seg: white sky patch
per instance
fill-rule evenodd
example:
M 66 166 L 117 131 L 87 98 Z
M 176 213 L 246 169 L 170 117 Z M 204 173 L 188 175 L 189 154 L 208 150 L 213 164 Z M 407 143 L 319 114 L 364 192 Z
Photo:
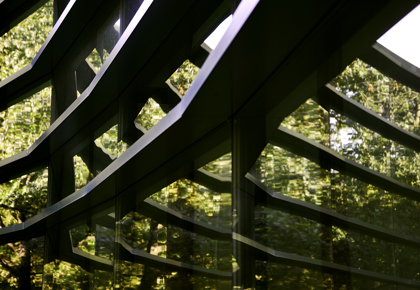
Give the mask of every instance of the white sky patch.
M 206 44 L 213 50 L 214 50 L 217 45 L 224 34 L 228 28 L 232 21 L 232 15 L 231 15 L 223 21 L 212 33 L 204 42 Z
M 420 27 L 420 4 L 389 30 L 380 38 L 376 41 L 399 56 L 407 61 L 420 68 L 420 36 L 418 32 Z

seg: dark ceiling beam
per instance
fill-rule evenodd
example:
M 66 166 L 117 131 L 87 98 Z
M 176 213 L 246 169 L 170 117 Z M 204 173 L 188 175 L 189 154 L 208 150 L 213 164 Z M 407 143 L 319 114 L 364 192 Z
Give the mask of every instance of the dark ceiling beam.
M 56 24 L 45 42 L 32 62 L 32 63 L 0 82 L 0 112 L 30 96 L 50 84 L 53 70 L 60 62 L 69 63 L 69 58 L 75 58 L 86 45 L 88 43 L 92 33 L 97 30 L 107 18 L 116 5 L 114 1 L 110 0 L 93 0 L 86 3 L 82 1 L 73 1 L 69 3 L 59 20 Z M 78 62 L 74 69 L 77 69 Z
M 4 0 L 0 2 L 0 36 L 6 33 L 11 29 L 29 16 L 46 3 L 49 0 Z

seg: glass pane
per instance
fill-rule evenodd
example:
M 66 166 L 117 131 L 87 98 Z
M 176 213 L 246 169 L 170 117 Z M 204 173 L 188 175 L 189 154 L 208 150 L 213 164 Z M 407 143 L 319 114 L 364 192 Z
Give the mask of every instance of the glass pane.
M 255 241 L 275 250 L 295 254 L 312 258 L 330 261 L 331 259 L 330 247 L 329 243 L 331 239 L 331 230 L 327 227 L 321 224 L 311 220 L 258 205 L 255 210 Z
M 215 278 L 171 270 L 153 267 L 139 263 L 124 261 L 121 266 L 121 279 L 116 286 L 119 289 L 153 289 L 157 290 L 164 289 L 193 289 L 199 290 L 203 289 L 222 290 L 226 290 L 231 289 L 231 283 L 230 279 L 225 279 Z
M 1 112 L 0 113 L 0 142 L 2 145 L 0 148 L 0 160 L 14 155 L 29 148 L 50 126 L 51 106 L 51 87 L 47 87 L 34 95 L 16 104 Z
M 394 246 L 392 243 L 365 235 L 351 231 L 347 231 L 333 226 L 332 228 L 333 238 L 332 243 L 334 263 L 340 264 L 359 269 L 367 270 L 392 276 L 395 276 L 395 265 L 396 261 L 394 251 Z
M 317 271 L 272 263 L 264 261 L 256 261 L 255 270 L 255 275 L 256 289 L 266 290 L 277 289 L 288 289 L 292 290 L 299 289 L 324 289 L 324 283 L 323 274 Z
M 396 267 L 398 276 L 402 278 L 411 280 L 420 281 L 420 275 L 418 270 L 420 265 L 420 262 L 418 258 L 420 254 L 420 249 L 412 247 L 400 245 L 395 245 L 395 251 Z
M 232 167 L 231 160 L 232 158 L 231 153 L 228 153 L 215 160 L 210 162 L 201 168 L 211 173 L 213 173 L 221 177 L 225 178 L 229 178 L 231 177 Z
M 85 54 L 80 56 L 83 60 L 78 66 L 76 70 L 77 95 L 81 95 L 90 84 L 104 64 L 118 41 L 120 36 L 119 26 L 116 26 L 116 22 L 118 21 L 119 13 L 118 9 L 116 9 L 107 15 L 103 15 L 102 19 L 105 19 L 98 30 L 96 28 L 96 38 L 90 40 L 83 52 Z
M 48 183 L 48 169 L 45 168 L 9 181 L 0 185 L 0 226 L 5 227 L 24 222 L 33 216 L 45 209 L 47 205 Z
M 73 157 L 75 180 L 75 189 L 77 190 L 83 187 L 87 184 L 101 172 L 111 163 L 125 152 L 129 146 L 124 141 L 118 141 L 118 125 L 115 125 L 106 131 L 92 142 L 87 145 L 75 155 Z M 91 135 L 93 136 L 99 135 L 99 130 Z M 103 133 L 103 128 L 101 129 Z
M 393 204 L 398 197 L 398 196 L 370 184 L 365 183 L 355 178 L 342 174 L 337 171 L 332 171 L 331 180 L 332 209 L 339 213 L 349 217 L 355 218 L 368 223 L 390 229 L 394 228 L 393 223 L 396 214 L 404 213 L 406 209 L 398 208 L 399 212 L 397 213 L 393 208 Z M 407 201 L 407 203 L 413 203 L 413 201 Z
M 207 223 L 211 225 L 223 228 L 230 228 L 231 224 L 230 212 L 231 200 L 231 193 L 218 193 L 187 179 L 180 179 L 156 193 L 150 196 L 150 199 L 178 212 L 199 221 Z
M 64 261 L 57 260 L 44 265 L 44 276 L 43 289 L 75 289 L 79 290 L 84 289 L 91 289 L 93 282 L 93 275 L 81 267 L 77 265 L 69 263 Z
M 295 131 L 301 134 L 326 146 L 330 146 L 329 141 L 330 127 L 328 119 L 329 119 L 329 113 L 311 99 L 309 99 L 304 103 L 296 110 L 289 116 L 282 121 L 281 125 L 287 128 Z
M 44 240 L 42 236 L 38 238 L 34 238 L 30 240 L 6 244 L 0 246 L 0 269 L 1 273 L 0 278 L 0 283 L 3 289 L 41 289 L 42 285 L 43 273 Z
M 171 76 L 168 80 L 171 85 L 178 90 L 181 96 L 184 96 L 190 87 L 195 78 L 200 70 L 200 68 L 196 66 L 188 60 L 187 60 L 183 62 L 183 63 Z
M 254 165 L 255 170 L 253 174 L 259 181 L 275 192 L 318 205 L 335 211 L 346 216 L 370 223 L 374 225 L 393 230 L 399 233 L 415 238 L 420 238 L 418 231 L 420 216 L 419 206 L 417 201 L 400 196 L 354 178 L 335 170 L 326 171 L 318 165 L 304 158 L 289 152 L 279 147 L 268 144 Z M 411 177 L 417 181 L 416 169 L 412 168 L 411 172 L 404 168 L 404 176 L 405 180 Z
M 139 114 L 136 118 L 134 122 L 139 125 L 143 128 L 147 130 L 149 130 L 155 125 L 167 114 L 163 112 L 163 111 L 158 103 L 151 98 L 149 98 L 141 110 Z
M 304 158 L 289 152 L 279 147 L 268 144 L 261 154 L 254 165 L 255 171 L 255 177 L 266 186 L 278 193 L 282 194 L 328 208 L 330 207 L 330 171 L 323 169 L 318 165 Z
M 0 37 L 0 81 L 6 78 L 24 67 L 30 63 L 36 55 L 39 50 L 53 28 L 53 0 L 51 0 L 8 32 Z
M 352 63 L 338 76 L 331 81 L 331 84 L 349 97 L 353 99 L 404 129 L 416 134 L 420 134 L 419 124 L 420 116 L 420 95 L 419 93 L 383 74 L 379 71 L 359 59 L 357 59 Z

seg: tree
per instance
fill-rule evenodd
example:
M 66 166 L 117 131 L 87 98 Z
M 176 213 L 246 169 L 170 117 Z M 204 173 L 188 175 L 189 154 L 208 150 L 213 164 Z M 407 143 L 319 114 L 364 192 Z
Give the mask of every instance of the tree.
M 0 139 L 2 145 L 0 149 L 0 160 L 9 157 L 26 149 L 49 127 L 50 119 L 50 94 L 51 88 L 45 88 L 31 97 L 15 105 L 0 113 Z M 0 79 L 4 79 L 30 63 L 45 40 L 52 28 L 53 16 L 53 2 L 50 1 L 18 25 L 2 36 L 0 42 Z M 48 176 L 46 169 L 41 169 L 0 185 L 0 226 L 4 227 L 23 222 L 46 207 L 47 184 Z M 43 238 L 38 238 L 27 241 L 21 241 L 0 246 L 0 287 L 6 289 L 31 289 L 40 288 L 42 283 L 42 274 Z
M 315 163 L 275 146 L 267 145 L 256 163 L 256 177 L 267 186 L 276 192 L 331 209 L 341 214 L 417 238 L 418 234 L 412 230 L 418 227 L 418 203 L 334 170 L 325 170 Z M 412 252 L 419 250 L 400 245 L 394 244 L 349 230 L 345 230 L 334 226 L 327 230 L 321 224 L 262 207 L 256 209 L 256 240 L 275 249 L 307 256 L 329 261 L 353 267 L 415 280 L 419 278 L 409 267 L 418 268 L 419 260 L 413 258 Z M 417 188 L 419 179 L 418 168 L 419 161 L 417 153 L 366 128 L 347 117 L 332 110 L 327 111 L 311 100 L 309 100 L 283 121 L 282 125 L 335 150 L 344 156 L 372 169 L 390 176 Z M 340 91 L 405 129 L 418 134 L 417 111 L 420 94 L 384 75 L 361 60 L 356 60 L 331 82 Z M 371 289 L 388 286 L 380 282 L 335 275 L 335 277 L 323 277 L 323 285 L 327 288 L 341 289 L 342 285 L 359 289 L 366 287 Z M 289 285 L 290 289 L 297 288 L 287 281 L 293 276 L 290 272 L 281 278 L 277 278 L 271 269 L 275 266 L 262 263 L 258 268 L 261 278 L 256 282 L 266 286 L 270 279 L 276 279 L 270 285 Z M 321 286 L 319 280 L 307 281 L 307 271 L 303 269 L 296 269 L 295 274 L 309 288 Z M 312 250 L 307 252 L 296 245 L 302 244 Z M 289 237 L 285 241 L 282 237 Z

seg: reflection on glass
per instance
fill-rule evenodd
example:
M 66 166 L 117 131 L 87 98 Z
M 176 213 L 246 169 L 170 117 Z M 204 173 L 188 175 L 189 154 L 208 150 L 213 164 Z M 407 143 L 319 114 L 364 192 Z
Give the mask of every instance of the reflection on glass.
M 328 208 L 330 207 L 329 194 L 330 196 L 330 172 L 322 168 L 317 164 L 283 149 L 279 147 L 268 144 L 261 154 L 254 165 L 256 177 L 265 185 L 275 192 L 293 197 L 298 199 L 316 204 Z
M 29 148 L 45 131 L 50 126 L 51 106 L 51 87 L 47 87 L 34 95 L 16 104 L 1 112 L 0 113 L 0 142 L 2 145 L 0 148 L 0 160 L 9 157 Z
M 324 285 L 328 285 L 327 281 L 324 281 L 322 273 L 317 271 L 278 264 L 262 261 L 256 261 L 255 268 L 255 275 L 256 289 L 267 290 L 276 289 L 288 289 L 292 290 L 299 289 L 325 289 Z M 338 287 L 333 289 L 339 289 Z
M 98 137 L 94 142 L 87 145 L 74 156 L 73 156 L 75 180 L 75 189 L 77 190 L 83 187 L 87 184 L 101 172 L 114 160 L 127 150 L 128 146 L 125 142 L 121 141 L 118 142 L 118 125 L 115 125 Z
M 35 12 L 4 35 L 0 37 L 0 81 L 6 78 L 29 64 L 33 59 L 50 33 L 53 27 L 53 0 L 50 0 Z
M 331 254 L 329 250 L 330 246 L 328 242 L 331 238 L 331 234 L 329 228 L 311 220 L 272 209 L 262 206 L 257 206 L 255 210 L 255 241 L 275 250 L 295 254 L 312 258 L 331 261 Z
M 231 178 L 232 166 L 231 162 L 232 156 L 231 158 L 231 153 L 228 153 L 215 160 L 210 162 L 204 166 L 202 168 L 211 173 L 213 173 L 221 177 L 227 178 Z
M 132 248 L 147 252 L 153 255 L 198 266 L 209 269 L 214 269 L 224 271 L 231 271 L 230 250 L 230 241 L 217 241 L 171 225 L 165 226 L 152 219 L 138 213 L 135 211 L 129 213 L 118 223 L 119 229 L 119 234 Z
M 402 289 L 406 290 L 415 289 L 410 287 L 392 284 L 393 283 L 388 283 L 381 281 L 376 281 L 371 278 L 367 278 L 357 277 L 352 275 L 346 274 L 348 275 L 343 275 L 335 274 L 334 278 L 338 286 L 340 282 L 347 286 L 347 289 L 374 289 L 395 290 Z
M 107 155 L 113 160 L 118 157 L 123 153 L 126 151 L 129 146 L 125 142 L 121 141 L 118 142 L 118 125 L 115 125 L 99 137 L 94 141 L 96 146 L 101 149 L 103 153 Z
M 82 159 L 82 158 L 77 155 L 76 154 L 73 158 L 74 163 L 75 179 L 75 190 L 78 190 L 84 187 L 92 178 L 92 177 L 87 166 L 83 160 Z
M 420 274 L 418 270 L 420 265 L 420 262 L 418 258 L 420 254 L 420 249 L 407 246 L 399 245 L 395 245 L 395 257 L 396 261 L 397 275 L 402 278 L 416 281 L 420 281 Z
M 108 51 L 105 49 L 103 49 L 101 54 L 99 54 L 95 47 L 86 59 L 86 61 L 87 61 L 91 64 L 95 71 L 97 74 L 105 62 L 109 55 Z
M 135 211 L 133 211 L 124 216 L 122 220 L 118 222 L 120 236 L 132 247 L 135 249 L 141 250 L 157 256 L 166 257 L 167 228 L 161 224 Z
M 0 185 L 0 227 L 5 227 L 24 222 L 31 217 L 37 214 L 46 208 L 48 187 L 48 169 L 45 168 L 9 181 Z
M 54 261 L 44 265 L 44 274 L 43 289 L 89 289 L 93 284 L 93 275 L 81 267 L 77 265 L 67 262 L 59 260 Z
M 420 226 L 420 214 L 418 202 L 398 195 L 364 182 L 335 170 L 324 170 L 318 165 L 304 158 L 289 152 L 279 147 L 268 144 L 254 165 L 254 175 L 261 182 L 275 192 L 318 205 L 335 211 L 348 217 L 354 218 L 381 227 L 391 229 L 399 233 L 415 238 L 420 238 L 417 228 Z M 404 175 L 405 180 L 417 171 L 413 169 L 410 175 L 405 168 Z
M 1 259 L 0 264 L 0 283 L 3 289 L 41 289 L 42 285 L 43 273 L 44 237 L 40 237 L 29 240 L 6 244 L 0 246 L 0 255 Z
M 117 10 L 115 10 L 110 13 L 102 17 L 106 20 L 101 23 L 99 23 L 100 27 L 95 29 L 96 38 L 90 39 L 83 51 L 84 55 L 80 55 L 78 59 L 83 59 L 82 62 L 77 65 L 76 74 L 76 79 L 78 96 L 84 92 L 84 91 L 90 84 L 105 63 L 119 39 L 120 34 L 119 31 L 119 27 L 115 25 L 119 14 Z
M 295 131 L 303 135 L 324 145 L 325 146 L 329 146 L 329 124 L 328 120 L 329 116 L 328 112 L 311 99 L 309 99 L 304 103 L 295 111 L 289 116 L 284 119 L 281 125 L 287 128 Z
M 183 62 L 183 63 L 171 76 L 168 80 L 172 86 L 176 88 L 179 92 L 181 96 L 184 96 L 188 90 L 191 86 L 192 83 L 200 70 L 200 68 L 196 66 L 188 60 L 187 60 Z
M 117 289 L 152 289 L 156 290 L 167 289 L 188 289 L 199 290 L 203 289 L 220 290 L 226 290 L 231 289 L 231 284 L 230 279 L 220 279 L 214 278 L 172 270 L 153 267 L 138 263 L 124 261 L 121 265 L 121 279 L 116 285 Z
M 211 225 L 223 228 L 229 228 L 231 225 L 230 209 L 231 205 L 231 193 L 222 193 L 222 194 L 212 191 L 205 187 L 187 179 L 180 179 L 156 193 L 150 196 L 150 199 L 193 219 L 207 223 Z
M 404 129 L 416 134 L 420 134 L 420 94 L 387 76 L 359 59 L 357 59 L 352 63 L 338 76 L 331 81 L 331 84 L 349 97 L 353 99 Z
M 418 201 L 414 201 L 404 197 L 395 196 L 393 200 L 393 213 L 392 218 L 394 229 L 397 233 L 418 239 L 420 239 L 420 234 L 419 230 L 420 226 L 420 205 Z
M 113 260 L 114 252 L 114 228 L 110 228 L 105 226 L 100 225 L 100 220 L 94 220 L 92 226 L 90 226 L 87 224 L 81 225 L 77 227 L 70 230 L 70 236 L 72 244 L 72 247 L 76 248 L 91 255 L 94 255 L 109 260 Z M 110 219 L 111 217 L 105 215 L 101 219 Z
M 388 175 L 390 174 L 390 164 L 393 154 L 390 141 L 377 133 L 342 115 L 331 110 L 330 114 L 331 132 L 331 148 L 335 150 L 344 156 L 378 172 Z
M 350 217 L 382 227 L 392 229 L 393 227 L 393 219 L 395 219 L 395 214 L 399 214 L 391 207 L 396 204 L 395 200 L 398 196 L 375 186 L 363 182 L 355 178 L 342 174 L 338 171 L 332 170 L 331 175 L 331 201 L 332 209 L 341 214 Z M 406 202 L 413 204 L 414 200 Z M 398 208 L 403 212 L 405 210 Z
M 340 264 L 355 268 L 367 270 L 392 276 L 395 276 L 395 262 L 396 264 L 394 249 L 394 245 L 389 242 L 365 235 L 360 234 L 352 231 L 347 231 L 333 226 L 332 228 L 333 240 L 332 238 L 333 259 L 334 263 Z
M 151 98 L 149 98 L 141 110 L 139 114 L 135 119 L 135 123 L 139 125 L 143 128 L 147 130 L 149 130 L 155 125 L 166 115 L 163 111 L 158 103 Z

